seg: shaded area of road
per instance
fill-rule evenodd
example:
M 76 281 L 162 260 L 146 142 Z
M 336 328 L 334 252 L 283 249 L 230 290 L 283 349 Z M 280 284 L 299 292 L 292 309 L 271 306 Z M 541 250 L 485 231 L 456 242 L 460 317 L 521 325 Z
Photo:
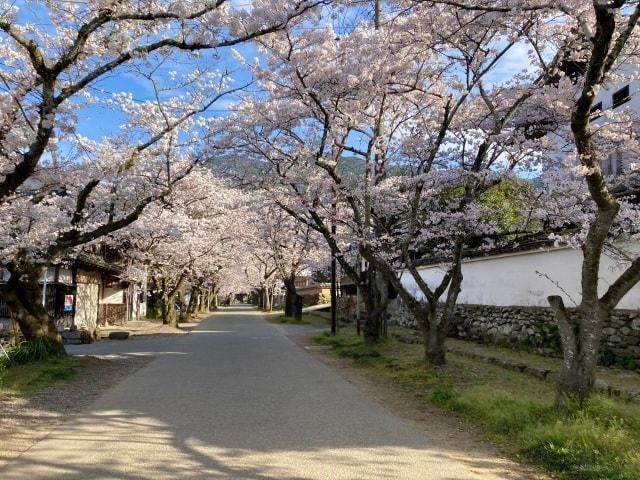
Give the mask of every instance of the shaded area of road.
M 248 308 L 238 307 L 229 309 L 205 321 L 188 335 L 74 347 L 73 353 L 127 354 L 154 354 L 154 360 L 101 397 L 88 411 L 69 420 L 0 472 L 0 478 L 13 479 L 196 479 L 447 479 L 512 478 L 496 458 L 483 458 L 450 448 L 445 449 L 387 411 L 288 340 L 284 329 L 268 323 Z

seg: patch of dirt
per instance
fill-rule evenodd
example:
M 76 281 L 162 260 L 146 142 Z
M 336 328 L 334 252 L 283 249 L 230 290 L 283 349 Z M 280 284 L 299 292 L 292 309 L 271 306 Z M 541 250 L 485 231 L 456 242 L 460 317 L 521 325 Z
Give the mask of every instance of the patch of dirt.
M 376 375 L 366 368 L 355 365 L 351 360 L 336 357 L 329 354 L 330 347 L 315 345 L 307 335 L 289 335 L 291 340 L 310 354 L 335 371 L 343 378 L 392 413 L 413 425 L 419 431 L 445 449 L 449 449 L 464 453 L 464 458 L 459 459 L 472 466 L 472 471 L 483 479 L 546 480 L 550 478 L 533 467 L 520 464 L 508 458 L 508 453 L 486 437 L 478 428 L 451 412 L 432 405 L 417 396 L 417 391 Z
M 86 356 L 85 362 L 78 370 L 77 374 L 70 380 L 62 381 L 26 396 L 0 394 L 0 470 L 11 461 L 19 456 L 44 437 L 55 427 L 62 422 L 70 415 L 80 412 L 93 403 L 95 399 L 108 389 L 149 362 L 153 357 L 131 357 L 115 360 L 105 360 Z

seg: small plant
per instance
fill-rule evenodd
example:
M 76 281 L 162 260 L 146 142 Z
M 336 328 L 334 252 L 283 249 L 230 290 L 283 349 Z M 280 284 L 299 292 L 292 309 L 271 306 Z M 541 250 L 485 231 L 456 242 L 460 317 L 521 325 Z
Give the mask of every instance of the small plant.
M 626 369 L 631 370 L 636 370 L 640 369 L 640 365 L 636 359 L 629 357 L 625 357 L 622 362 L 622 366 Z
M 7 367 L 49 359 L 53 357 L 59 357 L 65 355 L 59 344 L 50 340 L 44 338 L 40 338 L 33 341 L 23 342 L 19 346 L 8 351 L 8 357 L 4 362 Z
M 617 363 L 617 356 L 611 350 L 607 349 L 605 349 L 605 350 L 601 352 L 599 363 L 604 366 L 611 366 Z
M 455 397 L 455 393 L 451 390 L 445 387 L 436 387 L 431 393 L 431 399 L 434 403 L 438 405 L 443 406 L 447 404 Z

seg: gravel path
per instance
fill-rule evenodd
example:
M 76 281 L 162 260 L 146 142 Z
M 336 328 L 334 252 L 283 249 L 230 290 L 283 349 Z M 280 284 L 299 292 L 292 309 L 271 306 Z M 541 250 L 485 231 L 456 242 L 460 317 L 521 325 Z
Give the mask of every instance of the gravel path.
M 127 341 L 113 347 L 127 348 L 130 353 L 154 350 L 154 360 L 105 393 L 86 411 L 63 423 L 0 473 L 0 479 L 107 479 L 130 480 L 157 479 L 377 479 L 420 479 L 447 480 L 524 478 L 509 468 L 508 463 L 484 449 L 441 442 L 444 432 L 423 432 L 390 412 L 287 338 L 286 331 L 266 322 L 259 314 L 245 308 L 230 308 L 204 322 L 188 335 L 176 336 L 171 342 Z M 119 352 L 104 352 L 117 357 Z

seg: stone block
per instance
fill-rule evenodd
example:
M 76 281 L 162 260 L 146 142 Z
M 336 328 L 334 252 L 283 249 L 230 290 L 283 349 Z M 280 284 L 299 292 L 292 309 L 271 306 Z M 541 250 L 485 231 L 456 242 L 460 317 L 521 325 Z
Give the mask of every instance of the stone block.
M 129 332 L 125 331 L 113 331 L 109 333 L 108 338 L 112 340 L 124 340 L 128 339 L 129 335 Z
M 610 388 L 609 384 L 605 381 L 601 379 L 596 379 L 594 383 L 594 389 L 599 391 L 602 392 L 608 393 Z

